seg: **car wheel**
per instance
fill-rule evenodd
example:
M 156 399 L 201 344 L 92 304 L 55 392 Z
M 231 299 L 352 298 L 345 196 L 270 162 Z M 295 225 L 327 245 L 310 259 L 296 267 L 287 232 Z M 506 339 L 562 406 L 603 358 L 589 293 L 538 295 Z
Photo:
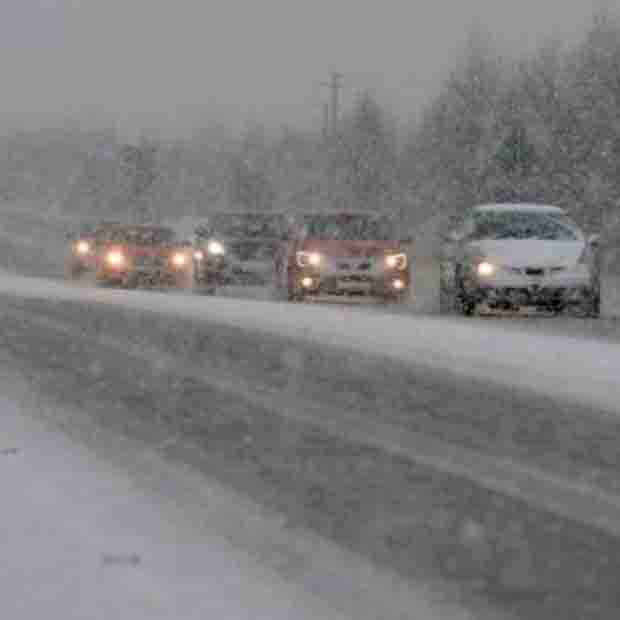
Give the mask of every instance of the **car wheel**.
M 66 265 L 65 270 L 65 274 L 68 279 L 74 280 L 79 279 L 82 274 L 83 270 L 79 263 L 71 262 Z
M 191 273 L 186 272 L 178 275 L 175 279 L 175 284 L 177 288 L 184 290 L 189 290 L 193 288 L 193 277 Z
M 464 316 L 469 317 L 473 316 L 476 312 L 477 304 L 476 300 L 467 294 L 460 272 L 460 266 L 459 266 L 455 275 L 455 306 L 458 313 Z
M 302 301 L 304 296 L 303 292 L 297 284 L 294 276 L 288 269 L 285 273 L 284 282 L 285 297 L 287 301 L 292 302 L 298 301 Z
M 139 277 L 135 274 L 130 274 L 124 284 L 124 288 L 131 289 L 135 289 L 138 287 L 139 281 Z
M 107 278 L 101 278 L 97 279 L 97 284 L 101 287 L 108 288 L 113 287 L 113 286 L 118 283 Z
M 577 305 L 571 308 L 571 315 L 578 318 L 597 318 L 600 314 L 600 301 L 595 293 L 591 293 Z
M 476 302 L 468 298 L 459 300 L 459 305 L 460 313 L 464 316 L 468 317 L 472 317 L 476 313 L 476 309 L 477 305 Z
M 403 305 L 405 302 L 405 295 L 401 294 L 402 295 L 386 295 L 381 298 L 382 303 L 386 305 Z

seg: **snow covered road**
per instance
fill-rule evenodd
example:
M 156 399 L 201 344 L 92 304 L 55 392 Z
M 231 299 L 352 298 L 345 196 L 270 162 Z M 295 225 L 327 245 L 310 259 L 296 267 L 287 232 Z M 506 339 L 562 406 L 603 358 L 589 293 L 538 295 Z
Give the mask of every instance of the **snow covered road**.
M 167 519 L 158 497 L 146 496 L 132 486 L 131 480 L 59 435 L 46 432 L 23 414 L 15 404 L 2 397 L 0 423 L 2 446 L 0 485 L 2 492 L 2 567 L 0 571 L 0 595 L 3 617 L 15 620 L 47 619 L 171 618 L 285 619 L 344 618 L 316 599 L 284 583 L 258 567 L 228 544 L 205 531 L 193 531 Z
M 399 330 L 385 329 L 385 318 L 350 311 L 345 326 L 340 310 L 223 299 L 196 299 L 150 293 L 82 289 L 64 284 L 7 276 L 0 279 L 3 292 L 2 344 L 33 373 L 51 400 L 70 401 L 103 426 L 173 452 L 177 458 L 279 512 L 295 525 L 293 547 L 300 542 L 299 524 L 413 578 L 422 565 L 432 574 L 451 575 L 458 566 L 467 580 L 498 594 L 504 588 L 557 594 L 553 609 L 563 617 L 583 619 L 579 611 L 592 604 L 616 611 L 615 578 L 617 463 L 618 417 L 601 415 L 595 384 L 583 393 L 590 407 L 554 403 L 558 388 L 533 394 L 484 374 L 455 375 L 434 352 L 425 332 L 435 321 L 401 316 L 397 327 L 410 326 L 397 343 Z M 518 334 L 496 334 L 501 345 L 515 351 L 514 364 L 527 368 L 529 360 L 515 344 Z M 598 484 L 611 492 L 610 501 L 589 512 Z M 582 591 L 587 601 L 570 598 L 569 593 L 595 575 L 597 584 Z M 330 571 L 331 592 L 351 592 L 352 579 L 337 581 Z M 459 528 L 477 533 L 479 549 L 474 556 Z M 546 617 L 526 599 L 525 619 Z M 516 551 L 504 549 L 507 527 L 517 538 Z M 340 566 L 339 575 L 351 574 L 352 562 L 334 561 L 327 566 Z M 374 601 L 394 600 L 383 585 Z M 456 323 L 450 329 L 470 334 L 473 326 Z M 454 352 L 466 360 L 470 350 L 462 345 Z M 478 348 L 489 355 L 489 344 L 481 337 Z M 388 613 L 375 611 L 368 618 L 389 618 Z M 570 348 L 571 341 L 556 337 L 555 343 Z M 247 527 L 231 533 L 238 543 Z M 459 457 L 461 444 L 469 450 L 466 460 Z M 364 617 L 349 608 L 348 617 Z M 302 581 L 317 584 L 316 575 Z M 583 485 L 570 485 L 575 476 Z M 597 361 L 587 357 L 585 367 Z
M 385 316 L 372 313 L 344 313 L 330 307 L 243 300 L 200 298 L 177 295 L 155 295 L 147 293 L 83 288 L 39 278 L 27 278 L 0 273 L 0 293 L 29 299 L 72 300 L 161 314 L 294 338 L 301 341 L 343 347 L 368 355 L 382 355 L 403 361 L 421 364 L 463 377 L 488 381 L 515 388 L 532 390 L 550 397 L 598 407 L 616 415 L 620 410 L 620 383 L 617 379 L 617 370 L 620 366 L 620 349 L 613 343 L 505 328 L 504 324 L 494 323 L 451 321 L 433 317 Z
M 15 397 L 16 378 L 4 371 L 0 379 L 0 485 L 2 492 L 0 531 L 2 562 L 0 566 L 0 597 L 3 617 L 18 620 L 41 618 L 69 620 L 124 618 L 133 620 L 161 618 L 178 620 L 211 618 L 237 620 L 369 619 L 466 620 L 473 616 L 425 588 L 406 588 L 358 559 L 320 540 L 297 535 L 293 551 L 268 518 L 198 474 L 176 468 L 146 448 L 126 438 L 109 436 L 99 429 L 84 445 L 38 418 L 50 404 L 38 404 L 34 413 L 32 393 L 23 384 L 21 398 Z M 274 564 L 310 564 L 304 571 L 307 582 L 286 580 L 273 569 Z M 262 538 L 254 547 L 272 547 L 271 560 L 261 563 L 240 547 L 248 537 Z M 77 413 L 54 412 L 56 424 L 62 418 L 66 422 Z M 231 543 L 221 530 L 230 537 L 231 523 L 241 529 Z

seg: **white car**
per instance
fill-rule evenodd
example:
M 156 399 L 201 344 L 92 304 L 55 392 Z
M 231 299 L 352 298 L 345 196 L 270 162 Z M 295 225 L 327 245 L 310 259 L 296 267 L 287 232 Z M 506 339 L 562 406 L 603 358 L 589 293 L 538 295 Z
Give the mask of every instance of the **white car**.
M 467 216 L 461 228 L 449 236 L 456 243 L 455 260 L 455 283 L 458 309 L 465 315 L 474 314 L 479 307 L 484 305 L 491 310 L 517 310 L 528 307 L 555 312 L 571 308 L 581 315 L 595 315 L 598 311 L 598 290 L 593 247 L 595 236 L 588 240 L 578 226 L 563 209 L 551 206 L 520 204 L 493 204 L 474 207 Z

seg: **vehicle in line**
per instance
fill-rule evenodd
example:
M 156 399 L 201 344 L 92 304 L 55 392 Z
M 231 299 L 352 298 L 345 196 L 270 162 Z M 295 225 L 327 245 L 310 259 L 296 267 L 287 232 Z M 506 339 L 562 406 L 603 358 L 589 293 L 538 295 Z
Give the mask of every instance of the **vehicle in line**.
M 324 296 L 338 297 L 365 296 L 388 302 L 402 301 L 409 291 L 411 280 L 410 272 L 411 268 L 407 246 L 412 240 L 398 234 L 395 221 L 388 215 L 362 211 L 342 211 L 308 214 L 299 218 L 281 252 L 276 258 L 275 268 L 278 287 L 288 300 L 319 299 Z
M 192 261 L 190 244 L 178 240 L 173 230 L 167 227 L 142 225 L 120 228 L 113 233 L 97 255 L 96 279 L 99 284 L 121 286 L 127 288 L 135 288 L 139 286 L 173 286 L 181 288 L 190 288 L 192 281 Z
M 119 221 L 103 221 L 96 224 L 83 224 L 78 232 L 72 232 L 66 235 L 69 242 L 68 252 L 65 261 L 65 273 L 68 279 L 76 279 L 88 272 L 95 272 L 97 263 L 97 255 L 99 248 L 109 240 L 112 233 L 122 227 Z
M 213 293 L 217 287 L 227 285 L 252 285 L 263 286 L 272 283 L 274 257 L 280 246 L 285 228 L 284 214 L 269 212 L 221 212 L 210 217 L 208 222 L 196 228 L 193 241 L 194 282 L 197 289 Z
M 567 310 L 582 316 L 598 315 L 600 302 L 600 287 L 598 283 L 596 248 L 598 236 L 587 238 L 577 224 L 560 207 L 532 204 L 490 204 L 475 207 L 467 214 L 462 225 L 447 236 L 455 245 L 455 268 L 454 272 L 457 310 L 468 317 L 482 310 L 518 311 L 532 309 L 556 314 Z

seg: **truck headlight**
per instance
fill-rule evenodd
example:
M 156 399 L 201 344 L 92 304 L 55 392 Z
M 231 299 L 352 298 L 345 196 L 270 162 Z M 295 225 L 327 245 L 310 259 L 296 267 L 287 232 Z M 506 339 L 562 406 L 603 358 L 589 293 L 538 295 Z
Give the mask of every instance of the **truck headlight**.
M 385 259 L 385 264 L 387 268 L 391 269 L 402 270 L 406 269 L 408 263 L 408 259 L 406 253 L 398 253 L 400 254 L 388 255 Z
M 123 254 L 119 251 L 115 250 L 107 253 L 106 256 L 106 261 L 110 266 L 115 267 L 119 267 L 123 265 L 125 261 Z
M 477 265 L 476 271 L 479 276 L 484 277 L 489 277 L 495 274 L 496 270 L 495 266 L 489 262 L 483 261 Z
M 307 267 L 317 267 L 322 263 L 322 258 L 320 254 L 316 252 L 310 252 L 300 251 L 296 253 L 296 258 L 298 266 L 302 268 Z
M 210 254 L 217 256 L 224 255 L 225 251 L 223 244 L 218 241 L 211 241 L 208 245 L 208 250 Z

